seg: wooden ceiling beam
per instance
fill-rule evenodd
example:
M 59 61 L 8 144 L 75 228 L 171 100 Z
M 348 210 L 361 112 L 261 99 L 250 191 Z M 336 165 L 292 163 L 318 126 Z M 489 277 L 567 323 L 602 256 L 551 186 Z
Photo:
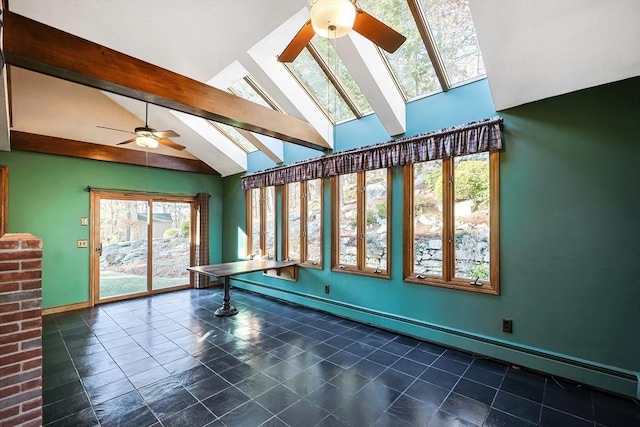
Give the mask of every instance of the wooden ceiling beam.
M 176 157 L 160 154 L 105 145 L 16 131 L 11 131 L 11 148 L 15 151 L 25 151 L 104 161 L 165 169 L 209 174 L 219 176 L 220 174 L 203 162 L 198 160 Z
M 143 101 L 265 135 L 313 149 L 324 150 L 331 148 L 321 135 L 307 122 L 249 101 L 195 80 L 121 53 L 9 11 L 4 10 L 4 32 L 3 49 L 8 64 Z

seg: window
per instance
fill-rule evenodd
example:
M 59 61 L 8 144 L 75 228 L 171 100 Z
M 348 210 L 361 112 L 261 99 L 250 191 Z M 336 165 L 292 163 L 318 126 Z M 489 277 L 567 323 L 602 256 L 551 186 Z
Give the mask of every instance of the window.
M 390 244 L 389 223 L 391 187 L 390 169 L 378 169 L 369 171 L 341 175 L 334 178 L 332 187 L 334 204 L 333 215 L 333 252 L 332 267 L 338 271 L 389 277 L 389 252 Z
M 405 191 L 404 276 L 406 281 L 495 294 L 499 293 L 499 202 L 499 152 L 487 152 L 415 164 L 405 168 Z
M 261 257 L 271 259 L 275 259 L 276 250 L 275 207 L 275 187 L 267 187 L 253 189 L 246 192 L 246 203 L 247 209 L 246 216 L 247 244 L 247 254 L 250 258 Z
M 321 178 L 307 181 L 291 183 L 283 187 L 283 199 L 284 203 L 283 210 L 283 258 L 297 261 L 310 266 L 322 268 L 322 229 L 323 205 L 322 201 L 323 187 Z

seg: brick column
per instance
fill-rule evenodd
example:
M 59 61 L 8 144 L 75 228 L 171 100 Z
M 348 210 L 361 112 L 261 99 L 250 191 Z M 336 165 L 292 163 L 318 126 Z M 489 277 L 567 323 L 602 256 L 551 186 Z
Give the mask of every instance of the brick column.
M 6 234 L 0 238 L 0 425 L 4 427 L 23 426 L 42 426 L 42 339 L 41 292 L 42 244 L 41 240 L 29 234 Z

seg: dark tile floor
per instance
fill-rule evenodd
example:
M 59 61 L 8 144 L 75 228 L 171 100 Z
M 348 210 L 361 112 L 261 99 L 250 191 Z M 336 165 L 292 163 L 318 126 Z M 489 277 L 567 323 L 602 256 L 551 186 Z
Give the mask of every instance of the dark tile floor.
M 489 426 L 640 426 L 640 408 L 635 402 L 461 352 L 238 290 L 233 291 L 233 302 L 241 312 L 233 318 L 217 318 L 212 314 L 221 302 L 220 289 L 178 291 L 44 318 L 44 423 L 48 426 L 243 426 Z

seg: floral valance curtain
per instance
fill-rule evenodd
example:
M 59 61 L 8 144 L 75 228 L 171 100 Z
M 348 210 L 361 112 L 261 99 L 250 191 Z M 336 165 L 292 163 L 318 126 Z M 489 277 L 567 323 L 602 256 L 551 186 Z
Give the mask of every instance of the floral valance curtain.
M 389 142 L 337 153 L 322 157 L 245 175 L 242 179 L 242 188 L 245 190 L 329 177 L 368 170 L 393 167 L 415 163 L 502 149 L 502 143 L 500 129 L 502 118 L 496 117 L 479 122 L 473 122 L 465 125 L 410 137 Z

